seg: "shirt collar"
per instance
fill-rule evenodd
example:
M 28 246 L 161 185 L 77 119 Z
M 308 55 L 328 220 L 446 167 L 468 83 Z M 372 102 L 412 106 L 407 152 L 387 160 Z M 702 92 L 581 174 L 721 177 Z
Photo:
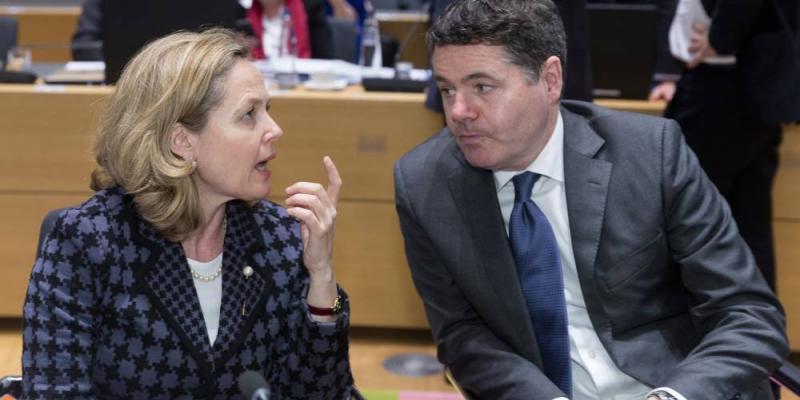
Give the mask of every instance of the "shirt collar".
M 560 182 L 564 182 L 563 154 L 564 140 L 564 132 L 562 116 L 559 111 L 553 133 L 540 153 L 528 167 L 522 171 L 493 171 L 496 188 L 498 192 L 516 175 L 524 171 L 529 171 L 549 178 Z

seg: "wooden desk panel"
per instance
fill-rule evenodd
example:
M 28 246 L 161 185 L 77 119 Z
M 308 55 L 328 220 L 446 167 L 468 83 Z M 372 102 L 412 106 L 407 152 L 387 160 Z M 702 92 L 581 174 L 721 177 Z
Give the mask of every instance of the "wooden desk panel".
M 423 109 L 421 94 L 364 93 L 356 89 L 338 93 L 286 92 L 273 94 L 273 116 L 287 133 L 277 144 L 278 158 L 273 162 L 275 199 L 282 200 L 284 187 L 297 180 L 324 180 L 321 156 L 328 154 L 334 158 L 343 175 L 344 183 L 337 227 L 335 258 L 338 277 L 353 299 L 353 325 L 414 328 L 425 328 L 427 324 L 407 268 L 393 202 L 392 165 L 404 152 L 424 140 L 442 125 L 441 117 Z M 0 253 L 7 261 L 0 273 L 7 289 L 0 292 L 0 316 L 19 316 L 42 216 L 50 209 L 78 203 L 90 194 L 87 187 L 92 162 L 88 147 L 100 102 L 112 89 L 105 87 L 44 88 L 22 85 L 0 85 L 0 130 L 3 134 L 4 146 L 0 146 L 0 230 Z M 791 294 L 800 290 L 796 272 L 800 266 L 800 219 L 796 218 L 800 194 L 796 190 L 800 129 L 788 132 L 782 150 L 783 163 L 776 188 L 776 229 L 779 269 L 779 290 L 789 316 L 790 334 L 793 349 L 800 349 L 800 305 Z M 597 101 L 601 104 L 629 110 L 658 114 L 663 106 L 640 102 Z
M 337 273 L 337 279 L 348 292 L 351 299 L 352 315 L 351 324 L 358 326 L 417 328 L 424 328 L 428 326 L 421 302 L 411 281 L 410 271 L 407 267 L 399 224 L 393 202 L 359 202 L 341 202 L 337 219 L 336 243 L 334 251 L 334 262 Z
M 32 48 L 32 56 L 33 62 L 65 62 L 71 60 L 70 44 L 72 36 L 75 30 L 80 13 L 80 7 L 8 6 L 0 6 L 0 15 L 6 15 L 16 17 L 19 25 L 18 38 L 18 44 Z
M 322 164 L 322 156 L 330 155 L 339 169 L 344 181 L 342 198 L 348 200 L 379 200 L 393 203 L 393 183 L 392 170 L 394 162 L 403 154 L 436 132 L 443 125 L 441 116 L 424 109 L 420 96 L 356 94 L 350 93 L 337 100 L 329 96 L 303 96 L 275 94 L 271 113 L 286 134 L 276 143 L 278 158 L 270 164 L 274 172 L 274 194 L 282 197 L 284 188 L 298 180 L 311 180 L 323 182 L 326 178 Z M 372 99 L 366 101 L 364 95 Z
M 800 125 L 794 125 L 785 127 L 783 139 L 780 150 L 780 167 L 776 177 L 776 183 L 773 191 L 774 201 L 774 217 L 783 220 L 792 220 L 800 225 Z
M 795 351 L 800 351 L 800 297 L 798 293 L 800 289 L 800 245 L 800 221 L 791 222 L 775 221 L 774 225 L 776 252 L 776 262 L 777 292 L 787 314 L 787 333 L 791 348 Z
M 276 200 L 283 200 L 283 188 L 298 180 L 324 180 L 322 157 L 330 154 L 345 178 L 337 228 L 335 259 L 338 277 L 353 299 L 353 325 L 416 328 L 427 326 L 421 304 L 412 285 L 404 254 L 393 201 L 392 164 L 402 154 L 434 133 L 442 124 L 440 116 L 425 110 L 419 94 L 366 93 L 352 89 L 341 93 L 277 92 L 273 94 L 272 115 L 287 133 L 278 143 L 278 157 L 271 165 L 274 172 L 273 194 Z M 39 225 L 44 214 L 51 209 L 79 203 L 88 196 L 88 177 L 93 165 L 89 147 L 102 100 L 113 90 L 107 87 L 38 87 L 26 85 L 0 85 L 0 131 L 4 132 L 6 143 L 0 149 L 0 215 L 5 224 L 0 231 L 0 250 L 9 261 L 0 273 L 13 289 L 0 293 L 0 316 L 19 316 L 32 263 Z
M 77 191 L 88 191 L 89 175 L 94 164 L 90 152 L 92 133 L 101 99 L 110 92 L 105 88 L 87 89 L 70 88 L 66 91 L 40 92 L 46 87 L 25 85 L 0 85 L 0 95 L 2 102 L 0 109 L 0 131 L 3 135 L 3 144 L 0 148 L 0 189 L 4 192 L 27 192 L 46 191 L 50 192 Z

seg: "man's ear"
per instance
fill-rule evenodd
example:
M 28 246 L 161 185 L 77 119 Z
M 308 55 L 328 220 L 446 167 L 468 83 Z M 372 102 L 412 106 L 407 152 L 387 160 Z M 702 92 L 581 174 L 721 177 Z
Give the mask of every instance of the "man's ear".
M 168 134 L 169 135 L 170 147 L 171 151 L 186 161 L 194 159 L 193 154 L 193 144 L 191 139 L 191 135 L 185 127 L 181 123 L 176 123 L 170 130 Z
M 555 56 L 550 56 L 545 62 L 540 73 L 540 78 L 546 86 L 548 99 L 554 102 L 560 101 L 563 87 L 563 74 L 561 60 Z

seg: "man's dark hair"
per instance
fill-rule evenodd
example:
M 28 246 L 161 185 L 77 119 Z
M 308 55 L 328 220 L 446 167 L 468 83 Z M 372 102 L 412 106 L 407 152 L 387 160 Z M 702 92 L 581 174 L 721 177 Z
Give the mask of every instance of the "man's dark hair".
M 427 46 L 431 53 L 438 47 L 449 45 L 473 45 L 478 44 L 503 46 L 508 57 L 508 61 L 525 69 L 534 81 L 538 81 L 538 72 L 549 56 L 556 56 L 561 60 L 562 71 L 566 71 L 566 36 L 562 21 L 552 0 L 454 0 L 427 33 Z

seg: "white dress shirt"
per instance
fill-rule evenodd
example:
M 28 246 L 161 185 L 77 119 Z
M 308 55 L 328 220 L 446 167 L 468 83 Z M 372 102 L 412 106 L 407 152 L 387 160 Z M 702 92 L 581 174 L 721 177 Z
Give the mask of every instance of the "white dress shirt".
M 280 52 L 282 36 L 284 7 L 280 6 L 279 12 L 272 18 L 268 17 L 265 12 L 262 17 L 262 23 L 263 29 L 262 38 L 262 48 L 267 58 L 275 58 L 281 56 Z
M 652 389 L 618 369 L 607 352 L 594 329 L 587 310 L 581 288 L 572 247 L 564 179 L 564 133 L 562 116 L 559 114 L 553 134 L 538 157 L 525 170 L 541 175 L 534 186 L 531 197 L 547 218 L 553 229 L 560 253 L 567 311 L 571 361 L 573 398 L 577 400 L 590 399 L 612 400 L 645 399 Z M 524 171 L 495 171 L 494 176 L 498 198 L 507 233 L 515 195 L 512 177 Z M 666 390 L 680 399 L 685 400 L 672 390 Z

